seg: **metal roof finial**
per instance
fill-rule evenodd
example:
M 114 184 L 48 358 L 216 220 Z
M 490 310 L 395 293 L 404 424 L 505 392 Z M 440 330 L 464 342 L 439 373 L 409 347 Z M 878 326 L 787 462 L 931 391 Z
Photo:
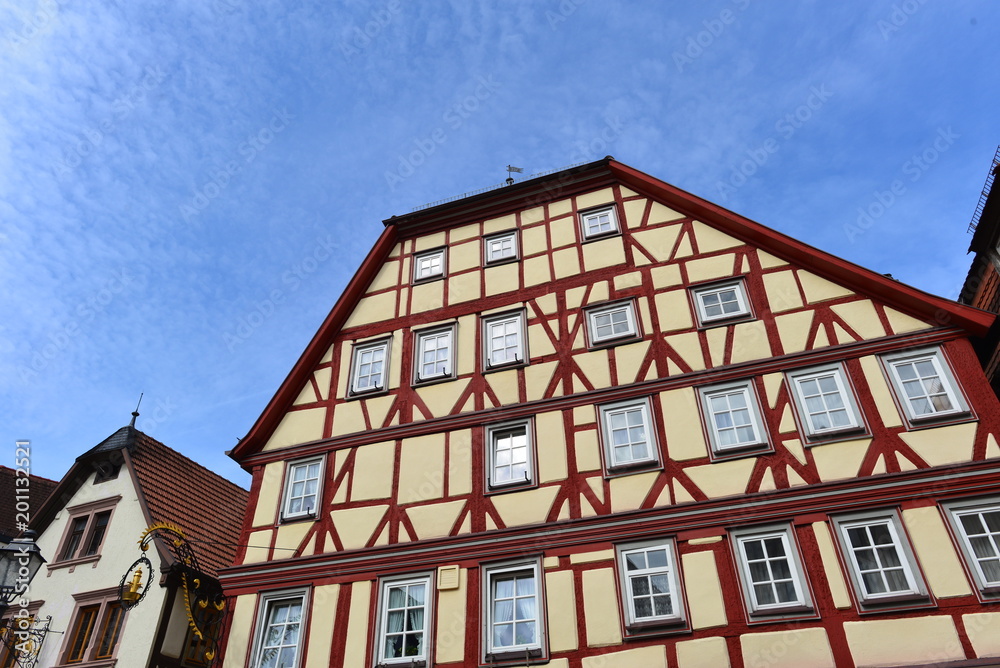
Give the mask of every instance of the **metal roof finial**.
M 130 423 L 130 427 L 135 427 L 135 423 L 136 419 L 139 415 L 138 409 L 142 399 L 144 393 L 140 392 L 140 397 L 135 410 L 132 413 L 132 419 Z

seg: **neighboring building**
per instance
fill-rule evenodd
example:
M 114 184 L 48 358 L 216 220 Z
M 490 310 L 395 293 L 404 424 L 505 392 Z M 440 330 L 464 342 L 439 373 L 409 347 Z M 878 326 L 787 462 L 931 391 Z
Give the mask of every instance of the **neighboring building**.
M 973 237 L 969 251 L 976 253 L 958 301 L 995 313 L 1000 313 L 1000 188 L 996 187 L 995 177 L 1000 169 L 1000 148 L 998 146 L 970 227 Z M 1000 325 L 995 323 L 989 335 L 980 342 L 978 349 L 986 374 L 995 392 L 1000 396 Z
M 17 470 L 0 465 L 0 543 L 7 543 L 21 533 L 17 527 L 18 520 L 17 513 L 17 498 L 24 498 L 25 494 L 18 494 L 18 489 L 27 490 L 26 500 L 29 508 L 40 508 L 58 482 L 32 474 L 19 474 Z M 17 481 L 19 477 L 28 481 L 18 485 Z
M 827 254 L 608 158 L 393 218 L 272 401 L 232 455 L 254 478 L 236 566 L 222 571 L 220 580 L 235 602 L 223 661 L 226 668 L 370 668 L 374 666 L 516 666 L 544 664 L 558 668 L 809 667 L 867 665 L 987 665 L 1000 652 L 1000 445 L 1000 410 L 969 341 L 986 333 L 995 316 L 930 295 Z
M 40 624 L 51 617 L 37 660 L 38 667 L 125 668 L 174 668 L 209 665 L 201 654 L 205 644 L 189 633 L 183 592 L 173 551 L 158 541 L 146 554 L 156 571 L 143 601 L 125 612 L 119 601 L 119 586 L 140 554 L 139 541 L 153 522 L 169 522 L 180 527 L 192 542 L 204 575 L 212 578 L 219 568 L 232 563 L 241 517 L 246 508 L 247 492 L 129 425 L 120 429 L 79 458 L 56 487 L 45 504 L 33 511 L 31 527 L 39 533 L 37 543 L 47 561 L 30 585 L 31 611 Z

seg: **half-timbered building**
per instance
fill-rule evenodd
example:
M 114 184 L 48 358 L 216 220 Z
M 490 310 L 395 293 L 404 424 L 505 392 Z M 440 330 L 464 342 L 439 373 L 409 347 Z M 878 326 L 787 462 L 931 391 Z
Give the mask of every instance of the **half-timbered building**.
M 987 332 L 995 315 L 933 296 L 825 253 L 608 158 L 392 218 L 275 397 L 231 455 L 254 477 L 236 565 L 219 576 L 234 604 L 223 665 L 233 668 L 370 668 L 378 666 L 550 666 L 554 668 L 781 667 L 988 665 L 1000 650 L 1000 445 L 1000 410 L 970 343 Z

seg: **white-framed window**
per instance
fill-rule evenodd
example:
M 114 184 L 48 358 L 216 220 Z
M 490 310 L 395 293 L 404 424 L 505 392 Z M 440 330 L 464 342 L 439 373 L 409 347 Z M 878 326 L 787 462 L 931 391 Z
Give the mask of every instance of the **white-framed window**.
M 262 595 L 258 609 L 258 621 L 253 653 L 252 668 L 299 668 L 304 624 L 304 611 L 306 607 L 306 593 L 303 589 L 289 592 L 270 592 Z
M 414 254 L 413 267 L 413 281 L 419 281 L 426 280 L 444 276 L 446 272 L 446 253 L 445 249 L 438 249 Z
M 428 573 L 416 576 L 406 576 L 382 580 L 379 602 L 378 637 L 376 643 L 377 665 L 388 665 L 423 666 L 430 665 L 429 653 L 432 642 L 430 635 L 430 624 L 433 598 L 432 579 Z
M 685 621 L 683 602 L 680 592 L 675 543 L 672 539 L 625 544 L 616 546 L 618 566 L 626 623 L 630 627 L 666 624 L 679 624 Z
M 527 420 L 486 426 L 486 442 L 488 446 L 487 485 L 492 490 L 515 486 L 529 485 L 534 483 L 534 459 L 531 422 Z
M 519 256 L 518 239 L 516 230 L 506 232 L 485 237 L 484 242 L 484 260 L 486 265 L 499 263 L 512 260 L 516 260 Z
M 524 312 L 517 312 L 483 318 L 484 359 L 486 369 L 526 362 Z
M 901 601 L 927 598 L 927 590 L 917 567 L 915 557 L 903 531 L 898 515 L 894 510 L 860 513 L 832 518 L 838 530 L 839 541 L 854 589 L 863 608 L 892 605 Z
M 749 303 L 742 280 L 738 280 L 694 288 L 692 290 L 700 325 L 706 325 L 715 322 L 747 317 L 751 315 Z
M 980 592 L 990 599 L 1000 598 L 1000 499 L 951 502 L 943 504 L 954 533 L 957 537 L 964 558 Z
M 286 475 L 282 516 L 283 520 L 297 519 L 316 516 L 320 497 L 320 484 L 323 467 L 323 461 L 322 457 L 288 463 Z
M 454 326 L 445 327 L 416 333 L 414 381 L 418 383 L 434 380 L 453 377 L 455 368 L 455 330 Z
M 767 442 L 752 381 L 748 380 L 734 383 L 698 388 L 712 446 L 715 453 L 724 454 L 758 446 L 766 446 Z
M 390 338 L 377 341 L 363 343 L 355 345 L 353 353 L 350 394 L 358 394 L 382 391 L 387 388 L 389 366 Z
M 912 423 L 967 413 L 968 409 L 949 368 L 938 348 L 905 351 L 882 356 L 900 403 L 903 407 L 908 421 Z
M 545 649 L 545 637 L 543 591 L 538 560 L 484 566 L 484 631 L 485 661 L 532 657 L 541 657 Z
M 832 364 L 821 367 L 797 370 L 786 373 L 792 389 L 800 420 L 800 426 L 807 440 L 817 440 L 865 428 L 857 402 L 846 376 L 845 370 L 841 364 Z
M 612 205 L 579 213 L 584 239 L 588 239 L 612 235 L 618 233 L 620 229 L 615 207 Z
M 587 309 L 588 332 L 591 346 L 598 345 L 611 341 L 635 338 L 639 336 L 639 331 L 636 318 L 634 301 L 627 301 Z
M 601 434 L 604 447 L 606 465 L 608 469 L 658 462 L 657 443 L 654 433 L 650 403 L 645 397 L 637 400 L 631 400 L 599 406 Z
M 746 605 L 752 617 L 777 617 L 812 611 L 812 602 L 792 530 L 788 524 L 732 530 L 731 535 Z

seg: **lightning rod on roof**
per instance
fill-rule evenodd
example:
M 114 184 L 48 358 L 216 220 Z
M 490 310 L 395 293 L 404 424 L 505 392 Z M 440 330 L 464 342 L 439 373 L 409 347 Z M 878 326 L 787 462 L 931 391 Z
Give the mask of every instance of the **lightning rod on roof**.
M 512 173 L 523 173 L 523 168 L 516 167 L 509 165 L 506 168 L 508 175 L 506 181 L 507 185 L 513 185 L 515 181 L 513 177 L 512 178 Z
M 135 409 L 132 413 L 132 419 L 130 423 L 130 427 L 134 427 L 136 419 L 139 415 L 138 409 L 142 399 L 144 393 L 141 392 L 139 400 Z

